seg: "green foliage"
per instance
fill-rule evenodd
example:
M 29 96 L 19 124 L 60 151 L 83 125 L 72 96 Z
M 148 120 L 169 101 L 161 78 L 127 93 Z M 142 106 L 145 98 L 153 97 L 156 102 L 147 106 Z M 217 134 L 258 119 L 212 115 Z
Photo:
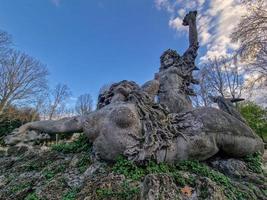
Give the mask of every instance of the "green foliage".
M 19 127 L 24 124 L 33 120 L 38 120 L 39 118 L 39 116 L 37 112 L 30 108 L 21 108 L 19 109 L 15 107 L 9 106 L 11 107 L 6 108 L 0 116 L 0 138 L 9 133 L 13 131 L 14 129 Z
M 39 168 L 39 167 L 38 163 L 28 162 L 30 163 L 27 163 L 23 166 L 26 171 L 32 171 L 40 169 Z
M 166 173 L 173 177 L 176 183 L 181 186 L 189 185 L 194 186 L 195 182 L 195 178 L 192 176 L 190 176 L 186 178 L 183 177 L 175 165 L 169 165 L 165 163 L 161 163 L 157 164 L 153 161 L 149 162 L 146 166 L 138 166 L 133 162 L 128 160 L 121 156 L 117 159 L 117 160 L 112 169 L 112 171 L 118 174 L 123 174 L 125 177 L 130 179 L 139 181 L 144 178 L 145 175 L 150 174 Z
M 22 123 L 19 119 L 11 119 L 3 115 L 0 115 L 0 139 L 8 133 L 12 132 L 14 129 L 19 127 L 23 124 Z M 1 142 L 2 144 L 2 141 Z
M 139 181 L 143 179 L 147 174 L 153 174 L 164 173 L 168 174 L 173 177 L 175 181 L 178 185 L 183 186 L 187 185 L 194 186 L 195 184 L 195 178 L 192 176 L 186 177 L 188 178 L 183 177 L 175 165 L 169 165 L 165 163 L 156 164 L 156 163 L 151 161 L 145 166 L 138 166 L 133 162 L 126 159 L 124 157 L 120 156 L 117 160 L 112 169 L 112 171 L 118 174 L 122 174 L 127 178 L 133 180 Z
M 11 192 L 14 193 L 19 192 L 17 191 L 21 191 L 29 187 L 31 187 L 31 184 L 29 183 L 21 183 L 23 184 L 15 185 L 15 186 L 11 188 Z
M 261 166 L 262 164 L 262 157 L 260 153 L 254 153 L 256 154 L 249 155 L 244 158 L 245 163 L 246 162 L 249 169 L 256 173 L 262 173 L 262 171 L 263 171 Z
M 213 181 L 220 185 L 224 188 L 225 194 L 229 199 L 247 199 L 246 194 L 241 191 L 237 190 L 228 177 L 221 173 L 210 168 L 206 165 L 197 161 L 182 161 L 173 165 L 168 164 L 164 163 L 156 164 L 155 162 L 151 162 L 144 166 L 136 166 L 133 162 L 126 159 L 122 157 L 119 157 L 114 165 L 112 169 L 115 173 L 122 174 L 129 179 L 135 180 L 139 180 L 143 179 L 145 175 L 152 173 L 156 174 L 159 173 L 166 173 L 173 177 L 176 183 L 182 187 L 186 185 L 195 186 L 195 181 L 197 177 L 190 175 L 186 178 L 181 175 L 181 171 L 184 172 L 186 171 L 197 176 L 208 177 Z M 203 192 L 203 196 L 206 196 L 205 192 Z M 108 191 L 105 192 L 108 193 Z
M 208 188 L 202 185 L 200 189 L 201 193 L 200 191 L 200 199 L 207 199 L 209 195 Z
M 142 167 L 137 167 L 133 162 L 128 160 L 121 156 L 119 156 L 115 164 L 112 169 L 112 171 L 116 172 L 118 174 L 122 174 L 129 178 L 133 180 L 140 180 L 145 174 L 145 169 L 141 168 Z
M 92 164 L 91 163 L 91 161 L 88 155 L 83 156 L 79 161 L 78 160 L 77 166 L 79 170 L 81 173 L 85 172 L 86 168 L 87 170 L 88 165 Z
M 64 153 L 75 153 L 86 152 L 90 151 L 91 147 L 91 146 L 88 141 L 88 140 L 84 134 L 82 134 L 78 139 L 70 143 L 66 143 L 56 144 L 52 146 L 52 150 Z
M 120 185 L 121 187 L 120 189 L 116 191 L 112 190 L 113 189 L 105 188 L 97 189 L 97 195 L 98 199 L 103 199 L 107 198 L 110 199 L 111 197 L 115 197 L 120 200 L 132 200 L 137 194 L 138 196 L 140 192 L 140 188 L 138 187 L 134 187 L 130 185 L 129 181 L 126 181 L 126 180 Z
M 251 128 L 266 142 L 267 142 L 267 110 L 251 102 L 248 102 L 244 104 L 241 104 L 239 110 L 242 115 L 246 120 Z
M 36 194 L 37 193 L 31 193 L 29 194 L 28 194 L 26 198 L 23 200 L 40 200 Z
M 76 188 L 69 190 L 68 192 L 63 195 L 62 200 L 75 200 L 78 192 L 78 189 L 74 189 Z
M 49 180 L 53 179 L 55 175 L 59 173 L 63 173 L 64 172 L 66 168 L 65 169 L 65 165 L 59 165 L 55 166 L 55 168 L 48 168 L 44 169 L 43 174 L 46 179 Z
M 230 179 L 221 173 L 213 170 L 208 167 L 208 166 L 197 161 L 183 161 L 176 164 L 176 169 L 178 170 L 189 171 L 196 174 L 201 176 L 210 178 L 210 179 L 219 184 L 227 186 L 230 184 Z

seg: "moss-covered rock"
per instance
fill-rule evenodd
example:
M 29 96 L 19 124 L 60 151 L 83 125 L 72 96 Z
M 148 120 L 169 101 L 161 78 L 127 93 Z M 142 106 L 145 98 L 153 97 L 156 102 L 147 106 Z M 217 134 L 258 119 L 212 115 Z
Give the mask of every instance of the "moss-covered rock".
M 262 199 L 267 199 L 267 180 L 266 176 L 261 169 L 261 162 L 260 155 L 252 155 L 243 159 L 224 158 L 216 157 L 205 162 L 191 161 L 184 161 L 173 164 L 158 164 L 152 161 L 144 165 L 140 166 L 122 157 L 118 158 L 115 163 L 108 163 L 92 160 L 91 151 L 87 148 L 83 148 L 78 151 L 74 149 L 70 152 L 54 150 L 56 148 L 27 148 L 20 152 L 17 151 L 21 148 L 12 148 L 0 157 L 0 200 L 9 200 L 13 199 L 24 200 L 72 200 L 79 199 L 96 200 L 100 199 L 113 200 L 120 200 L 129 199 L 134 200 L 167 199 L 199 199 L 222 200 L 220 199 L 240 200 L 247 199 L 251 200 Z

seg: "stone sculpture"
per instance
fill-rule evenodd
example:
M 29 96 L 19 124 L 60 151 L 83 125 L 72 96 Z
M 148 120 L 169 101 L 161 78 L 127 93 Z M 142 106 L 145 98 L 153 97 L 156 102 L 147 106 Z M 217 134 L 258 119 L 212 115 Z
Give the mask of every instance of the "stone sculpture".
M 241 157 L 259 151 L 263 151 L 263 142 L 237 115 L 238 111 L 233 112 L 234 107 L 231 107 L 231 112 L 214 108 L 209 108 L 205 107 L 193 109 L 189 96 L 194 94 L 193 90 L 189 87 L 191 83 L 196 84 L 198 81 L 193 78 L 192 71 L 197 69 L 194 62 L 197 55 L 198 43 L 197 38 L 196 19 L 197 11 L 186 14 L 183 24 L 186 26 L 189 25 L 189 48 L 181 57 L 175 50 L 167 50 L 161 57 L 161 64 L 159 72 L 155 75 L 155 79 L 146 83 L 141 87 L 134 82 L 125 80 L 114 84 L 106 91 L 99 95 L 98 101 L 97 110 L 85 116 L 79 116 L 53 121 L 52 120 L 35 122 L 28 123 L 22 126 L 15 132 L 5 138 L 6 144 L 12 145 L 18 143 L 18 138 L 30 131 L 34 130 L 43 133 L 63 133 L 84 132 L 92 143 L 96 157 L 108 161 L 113 161 L 120 155 L 125 155 L 129 159 L 139 163 L 145 163 L 150 160 L 154 160 L 158 162 L 167 162 L 171 163 L 178 160 L 191 159 L 204 160 L 209 158 L 219 152 L 222 152 L 233 157 Z M 157 96 L 158 101 L 154 101 Z
M 169 109 L 170 113 L 175 113 L 190 109 L 192 109 L 192 103 L 189 97 L 195 95 L 194 91 L 189 87 L 191 83 L 196 84 L 199 82 L 194 79 L 192 74 L 193 70 L 199 70 L 195 65 L 195 60 L 197 56 L 197 51 L 199 47 L 198 42 L 196 22 L 196 18 L 197 12 L 195 11 L 193 12 L 189 12 L 185 17 L 183 21 L 183 25 L 189 26 L 189 47 L 181 57 L 176 51 L 169 49 L 164 52 L 160 59 L 161 63 L 160 70 L 158 74 L 160 83 L 160 90 L 158 94 L 159 98 L 161 104 L 165 104 Z

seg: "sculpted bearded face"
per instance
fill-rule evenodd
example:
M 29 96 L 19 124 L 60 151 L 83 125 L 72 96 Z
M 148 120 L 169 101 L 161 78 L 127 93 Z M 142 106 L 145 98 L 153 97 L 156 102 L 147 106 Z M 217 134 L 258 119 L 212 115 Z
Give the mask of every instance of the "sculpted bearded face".
M 163 62 L 164 66 L 171 66 L 174 62 L 174 58 L 172 57 L 168 54 L 164 57 Z
M 180 59 L 180 56 L 175 50 L 169 49 L 165 51 L 160 58 L 161 64 L 161 65 L 160 69 L 163 70 L 171 66 Z

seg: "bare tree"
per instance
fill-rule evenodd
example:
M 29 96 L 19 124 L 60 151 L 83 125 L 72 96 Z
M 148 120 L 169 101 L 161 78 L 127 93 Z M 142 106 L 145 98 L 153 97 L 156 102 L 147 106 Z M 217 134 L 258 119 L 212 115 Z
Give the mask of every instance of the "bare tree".
M 40 95 L 36 97 L 34 101 L 30 103 L 32 104 L 30 105 L 33 110 L 37 113 L 38 113 L 40 120 L 44 120 L 47 119 L 47 109 L 49 106 L 49 100 L 48 89 L 47 91 Z
M 199 80 L 199 84 L 198 85 L 194 85 L 193 88 L 196 94 L 196 96 L 191 97 L 192 99 L 193 106 L 197 107 L 206 106 L 211 106 L 212 102 L 210 98 L 208 97 L 210 96 L 212 92 L 211 91 L 209 82 L 205 79 L 206 74 L 206 70 L 202 70 L 195 76 L 197 76 L 197 80 Z
M 0 59 L 0 114 L 3 110 L 7 106 L 21 102 L 26 100 L 30 100 L 45 90 L 47 86 L 47 82 L 46 77 L 49 74 L 45 66 L 37 60 L 31 57 L 26 54 L 16 51 L 11 51 L 5 59 Z
M 6 32 L 0 30 L 0 60 L 4 59 L 6 57 L 9 50 L 10 45 L 12 44 L 12 40 L 10 35 Z
M 67 100 L 71 95 L 70 89 L 69 89 L 67 85 L 63 84 L 57 84 L 53 91 L 51 93 L 51 97 L 48 110 L 48 119 L 50 120 L 56 117 L 60 117 L 64 111 L 66 107 L 65 108 L 65 104 Z
M 67 108 L 66 108 L 64 112 L 64 117 L 72 117 L 77 116 L 77 114 L 75 110 L 75 108 L 71 107 Z
M 267 36 L 266 38 L 267 32 L 267 2 L 262 0 L 245 0 L 244 2 L 246 6 L 248 11 L 246 15 L 242 18 L 239 24 L 236 28 L 232 34 L 232 38 L 234 42 L 240 42 L 240 47 L 237 53 L 245 65 L 247 71 L 252 73 L 257 74 L 256 78 L 253 83 L 266 83 L 267 79 Z
M 86 115 L 90 113 L 93 109 L 93 103 L 92 98 L 90 94 L 82 94 L 84 95 L 80 95 L 77 100 L 75 107 L 76 112 L 80 115 Z
M 7 32 L 0 30 L 0 48 L 5 48 L 12 43 L 11 37 Z
M 210 106 L 212 102 L 209 97 L 212 96 L 218 96 L 236 98 L 240 97 L 244 88 L 244 84 L 243 75 L 241 68 L 236 61 L 229 58 L 223 57 L 219 59 L 218 58 L 210 59 L 208 63 L 205 64 L 197 75 L 200 83 L 195 89 L 197 94 L 197 97 L 193 99 L 195 106 Z

